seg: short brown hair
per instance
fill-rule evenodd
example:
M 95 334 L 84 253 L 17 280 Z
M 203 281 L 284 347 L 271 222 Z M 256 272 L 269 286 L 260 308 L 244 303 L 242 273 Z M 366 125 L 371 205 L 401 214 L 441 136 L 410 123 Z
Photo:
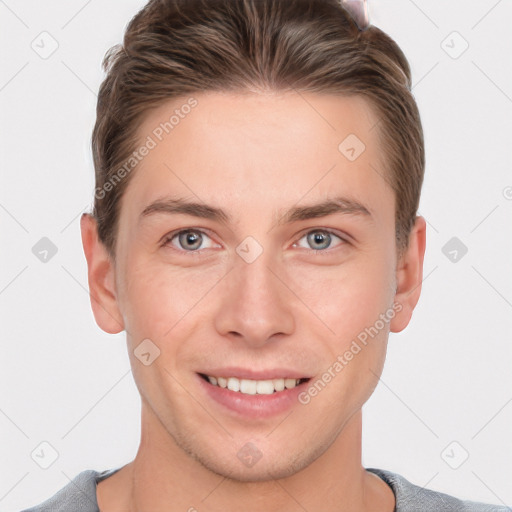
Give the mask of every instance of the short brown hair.
M 116 45 L 108 51 L 103 62 L 106 76 L 100 88 L 92 144 L 96 181 L 93 215 L 97 221 L 99 238 L 114 260 L 120 201 L 128 183 L 131 173 L 112 186 L 113 178 L 135 149 L 138 128 L 148 110 L 173 98 L 204 91 L 230 91 L 237 92 L 261 90 L 312 92 L 365 96 L 380 120 L 377 124 L 386 163 L 385 178 L 393 188 L 396 200 L 396 242 L 399 254 L 407 247 L 419 203 L 425 164 L 423 133 L 418 109 L 411 91 L 411 72 L 406 57 L 396 43 L 380 29 L 371 25 L 362 32 L 338 0 L 152 0 L 136 14 L 127 27 L 122 45 Z

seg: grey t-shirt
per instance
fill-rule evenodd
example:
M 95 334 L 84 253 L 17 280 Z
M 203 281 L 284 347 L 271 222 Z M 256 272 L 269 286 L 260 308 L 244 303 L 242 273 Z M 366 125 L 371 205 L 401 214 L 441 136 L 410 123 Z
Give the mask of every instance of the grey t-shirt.
M 460 500 L 449 495 L 420 487 L 413 484 L 398 474 L 385 470 L 370 468 L 365 468 L 369 471 L 374 473 L 387 483 L 394 492 L 396 501 L 395 512 L 512 512 L 512 508 L 504 506 L 490 505 L 478 502 Z M 100 512 L 97 504 L 96 491 L 97 483 L 109 477 L 121 468 L 99 471 L 87 470 L 80 473 L 68 484 L 53 496 L 39 505 L 26 509 L 20 512 Z

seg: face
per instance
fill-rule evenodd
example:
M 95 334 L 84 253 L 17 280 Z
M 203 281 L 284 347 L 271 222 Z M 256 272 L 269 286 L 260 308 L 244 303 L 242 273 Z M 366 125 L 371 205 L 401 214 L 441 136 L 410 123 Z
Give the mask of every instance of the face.
M 139 129 L 141 143 L 156 142 L 138 164 L 122 199 L 116 250 L 115 285 L 116 307 L 125 330 L 134 377 L 142 398 L 147 421 L 158 423 L 173 442 L 211 471 L 241 480 L 259 480 L 288 476 L 308 466 L 331 446 L 344 426 L 370 396 L 381 374 L 389 331 L 408 315 L 397 297 L 397 265 L 395 241 L 395 195 L 383 177 L 384 162 L 373 111 L 363 98 L 308 94 L 244 94 L 204 93 L 195 95 L 196 107 L 181 109 L 189 98 L 176 99 L 150 112 Z M 161 126 L 176 109 L 186 113 L 167 134 Z

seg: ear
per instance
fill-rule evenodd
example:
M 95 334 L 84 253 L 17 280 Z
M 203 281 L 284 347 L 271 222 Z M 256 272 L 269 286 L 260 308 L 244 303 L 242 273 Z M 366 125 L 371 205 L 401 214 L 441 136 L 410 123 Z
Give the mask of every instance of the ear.
M 398 262 L 396 272 L 396 282 L 397 290 L 395 296 L 395 303 L 400 304 L 401 308 L 391 321 L 390 326 L 390 332 L 401 332 L 409 323 L 414 309 L 418 301 L 420 296 L 423 277 L 423 265 L 426 242 L 426 220 L 422 217 L 417 215 L 414 227 L 410 234 L 408 247 Z
M 83 214 L 80 221 L 81 234 L 83 247 L 88 267 L 88 283 L 92 309 L 97 324 L 104 331 L 111 334 L 115 334 L 124 330 L 124 321 L 117 303 L 115 281 L 115 269 L 107 250 L 98 237 L 96 220 L 90 214 Z

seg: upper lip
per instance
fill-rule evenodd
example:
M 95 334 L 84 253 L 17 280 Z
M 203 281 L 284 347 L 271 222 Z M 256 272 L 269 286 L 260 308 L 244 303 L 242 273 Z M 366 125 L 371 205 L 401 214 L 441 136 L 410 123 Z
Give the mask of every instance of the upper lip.
M 299 379 L 308 379 L 310 376 L 293 369 L 281 368 L 275 368 L 256 371 L 256 370 L 239 367 L 224 367 L 220 368 L 214 368 L 198 372 L 199 373 L 207 376 L 220 377 L 235 377 L 240 379 L 259 380 L 268 380 L 284 378 Z

